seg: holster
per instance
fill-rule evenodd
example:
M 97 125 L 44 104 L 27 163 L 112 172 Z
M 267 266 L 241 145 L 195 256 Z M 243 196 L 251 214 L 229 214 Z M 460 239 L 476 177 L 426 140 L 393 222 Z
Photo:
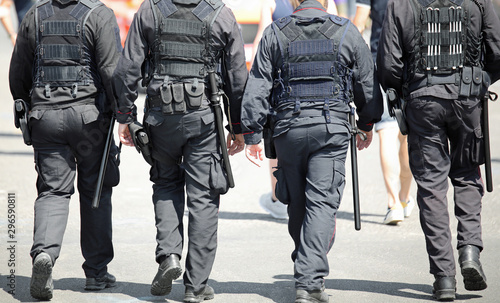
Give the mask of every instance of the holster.
M 141 153 L 148 164 L 153 165 L 153 160 L 151 154 L 151 145 L 148 134 L 146 132 L 142 124 L 136 121 L 128 125 L 129 129 L 134 145 L 139 153 Z
M 23 137 L 24 143 L 27 145 L 31 145 L 31 132 L 29 126 L 29 118 L 28 120 L 29 106 L 25 101 L 21 99 L 16 99 L 14 102 L 14 119 L 15 127 L 21 129 Z
M 392 88 L 388 88 L 386 92 L 388 105 L 389 115 L 396 118 L 400 131 L 402 135 L 408 135 L 408 128 L 406 120 L 405 109 L 406 103 L 405 105 L 404 99 L 400 98 L 396 90 Z
M 267 123 L 264 126 L 263 130 L 264 148 L 266 158 L 271 159 L 276 159 L 277 157 L 274 143 L 274 139 L 273 135 L 274 131 L 274 123 L 275 123 L 273 115 L 268 115 L 267 119 Z

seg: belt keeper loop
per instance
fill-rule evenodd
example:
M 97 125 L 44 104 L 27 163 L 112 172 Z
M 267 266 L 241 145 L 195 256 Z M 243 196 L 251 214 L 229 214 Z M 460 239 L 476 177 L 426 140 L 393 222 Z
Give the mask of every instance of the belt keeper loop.
M 51 92 L 50 88 L 50 84 L 46 84 L 45 87 L 45 96 L 46 98 L 50 98 Z
M 331 123 L 331 120 L 329 106 L 329 99 L 327 98 L 325 98 L 324 103 L 323 110 L 325 117 L 326 123 Z
M 293 115 L 297 115 L 300 114 L 301 110 L 300 109 L 300 100 L 298 99 L 296 99 L 294 108 Z
M 78 88 L 78 84 L 76 83 L 72 85 L 72 97 L 75 98 L 77 97 Z

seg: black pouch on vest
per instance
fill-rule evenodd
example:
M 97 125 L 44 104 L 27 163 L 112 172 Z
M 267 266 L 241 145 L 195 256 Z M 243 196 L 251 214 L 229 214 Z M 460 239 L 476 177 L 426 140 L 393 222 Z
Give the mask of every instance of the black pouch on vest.
M 202 83 L 194 82 L 196 83 L 185 83 L 184 86 L 186 94 L 187 99 L 186 102 L 188 107 L 192 109 L 195 109 L 200 107 L 202 103 L 203 95 L 205 87 L 206 86 Z
M 472 74 L 472 67 L 464 67 L 462 73 L 461 81 L 460 86 L 460 96 L 469 97 L 470 95 L 471 90 Z
M 163 85 L 160 90 L 160 92 L 163 104 L 162 108 L 162 112 L 165 114 L 169 114 L 173 113 L 172 102 L 172 96 L 171 89 L 169 85 Z
M 472 67 L 472 83 L 470 95 L 473 96 L 479 96 L 481 92 L 482 88 L 482 70 L 480 67 L 474 66 L 476 67 Z
M 184 84 L 182 83 L 172 84 L 172 88 L 173 102 L 174 100 L 173 106 L 174 112 L 181 113 L 185 112 L 186 109 L 184 97 Z

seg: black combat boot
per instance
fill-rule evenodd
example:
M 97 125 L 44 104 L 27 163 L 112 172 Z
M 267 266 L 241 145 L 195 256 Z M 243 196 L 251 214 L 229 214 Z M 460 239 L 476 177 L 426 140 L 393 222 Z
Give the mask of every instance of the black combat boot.
M 436 276 L 435 281 L 433 285 L 433 297 L 439 301 L 454 301 L 455 297 L 456 289 L 456 282 L 455 277 L 443 276 Z
M 35 258 L 33 264 L 31 281 L 30 282 L 30 293 L 33 298 L 44 301 L 47 301 L 51 299 L 53 295 L 52 265 L 53 266 L 51 258 L 47 253 L 41 251 Z
M 463 277 L 465 289 L 471 291 L 476 291 L 483 290 L 487 288 L 486 278 L 479 260 L 480 252 L 479 247 L 472 245 L 466 245 L 459 248 L 459 262 L 461 269 L 461 273 Z
M 152 283 L 150 291 L 152 295 L 158 296 L 162 296 L 166 295 L 170 293 L 172 288 L 172 281 L 176 279 L 181 275 L 182 271 L 179 256 L 175 254 L 172 254 L 164 260 L 160 265 L 157 273 Z

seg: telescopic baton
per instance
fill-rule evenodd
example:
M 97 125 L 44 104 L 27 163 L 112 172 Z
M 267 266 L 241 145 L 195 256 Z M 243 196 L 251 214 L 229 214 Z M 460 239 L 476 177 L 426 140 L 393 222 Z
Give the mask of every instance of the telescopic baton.
M 496 93 L 488 91 L 483 98 L 483 131 L 484 143 L 485 165 L 485 170 L 486 188 L 488 192 L 492 192 L 493 190 L 492 178 L 491 159 L 490 147 L 489 134 L 489 123 L 488 108 L 488 104 L 489 100 L 496 101 L 498 97 Z
M 351 111 L 349 115 L 349 121 L 351 125 L 351 141 L 350 139 L 351 159 L 352 177 L 353 185 L 353 196 L 354 216 L 355 230 L 359 231 L 361 229 L 360 214 L 359 190 L 358 177 L 357 153 L 356 140 L 356 136 L 361 132 L 356 128 L 355 113 L 355 109 L 351 107 Z
M 223 115 L 221 105 L 221 101 L 220 93 L 217 86 L 215 76 L 215 71 L 210 69 L 209 74 L 209 78 L 211 90 L 211 95 L 210 102 L 214 109 L 214 113 L 216 122 L 216 129 L 219 140 L 221 145 L 224 164 L 228 179 L 228 184 L 230 188 L 234 188 L 235 185 L 229 158 L 224 130 L 223 123 Z
M 110 151 L 112 142 L 113 130 L 114 128 L 115 118 L 116 117 L 112 116 L 107 136 L 104 150 L 102 158 L 99 172 L 98 176 L 97 185 L 95 190 L 94 197 L 92 203 L 92 208 L 97 209 L 99 205 L 103 184 L 109 156 Z

